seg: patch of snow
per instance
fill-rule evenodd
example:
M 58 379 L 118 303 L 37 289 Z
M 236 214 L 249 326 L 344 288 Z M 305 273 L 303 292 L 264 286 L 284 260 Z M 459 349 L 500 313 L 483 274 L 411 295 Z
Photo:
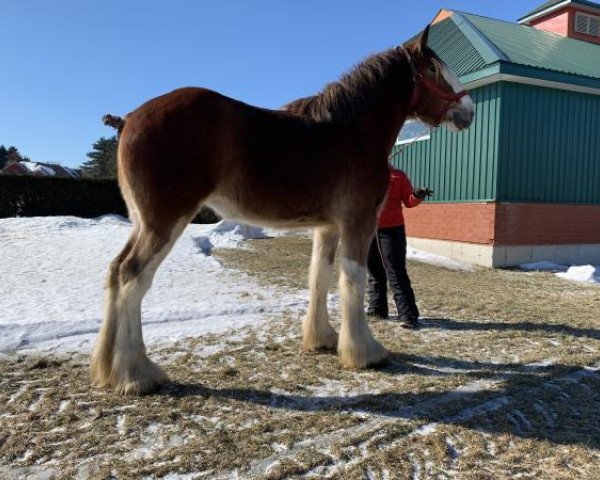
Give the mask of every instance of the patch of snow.
M 565 279 L 573 281 L 581 282 L 594 283 L 600 283 L 600 266 L 598 267 L 590 265 L 586 265 L 582 266 L 573 266 L 569 268 L 566 272 L 557 273 L 556 276 Z
M 426 436 L 431 434 L 437 431 L 438 425 L 437 423 L 429 423 L 417 429 L 411 433 L 411 436 Z
M 472 264 L 465 262 L 426 252 L 411 247 L 407 247 L 407 259 L 413 260 L 453 270 L 464 271 L 471 271 L 475 268 Z
M 532 429 L 532 425 L 528 418 L 519 410 L 515 409 L 507 415 L 507 419 L 514 427 L 515 431 L 522 433 L 525 431 L 529 431 Z
M 108 214 L 96 218 L 95 220 L 100 224 L 113 225 L 130 225 L 131 223 L 127 218 L 120 215 L 114 214 Z
M 321 384 L 319 385 L 312 385 L 306 386 L 306 389 L 312 392 L 312 397 L 316 399 L 321 398 L 326 398 L 334 396 L 339 397 L 354 397 L 366 394 L 374 395 L 379 394 L 381 390 L 389 385 L 389 383 L 382 384 L 378 384 L 378 388 L 374 390 L 373 386 L 366 382 L 358 386 L 349 385 L 341 381 L 324 378 L 320 378 Z
M 120 435 L 124 435 L 128 432 L 127 431 L 125 427 L 125 415 L 118 415 L 117 418 L 116 422 L 116 426 L 117 430 Z
M 275 461 L 267 466 L 264 473 L 268 476 L 269 472 L 279 466 L 282 463 L 278 460 Z
M 206 472 L 200 472 L 187 474 L 177 473 L 171 472 L 166 475 L 161 477 L 164 480 L 193 480 L 199 478 L 199 477 L 210 473 L 211 475 L 215 470 L 211 470 Z M 157 477 L 153 476 L 147 476 L 142 478 L 145 480 L 153 480 Z
M 557 277 L 572 281 L 598 284 L 600 281 L 600 266 L 586 265 L 572 265 L 574 266 L 562 265 L 548 261 L 542 261 L 540 262 L 520 264 L 520 269 L 526 271 L 546 271 L 554 273 Z
M 289 448 L 284 444 L 276 442 L 273 442 L 271 445 L 271 449 L 275 452 L 282 452 L 288 450 Z
M 451 464 L 454 465 L 460 456 L 460 454 L 454 441 L 451 437 L 446 437 L 445 440 L 446 445 L 448 452 L 449 455 L 452 460 Z
M 421 475 L 422 469 L 420 464 L 415 454 L 413 453 L 409 453 L 408 456 L 409 461 L 413 469 L 413 473 L 412 478 L 414 480 L 419 480 L 421 479 Z
M 557 360 L 552 358 L 548 358 L 550 359 L 546 359 L 536 362 L 525 364 L 524 367 L 535 370 L 536 369 L 542 368 L 550 366 L 555 365 Z

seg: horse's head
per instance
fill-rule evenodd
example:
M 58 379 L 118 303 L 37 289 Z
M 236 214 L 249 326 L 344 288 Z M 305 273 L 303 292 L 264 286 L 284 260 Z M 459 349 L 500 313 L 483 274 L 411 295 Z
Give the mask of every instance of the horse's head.
M 436 126 L 443 124 L 455 132 L 468 128 L 473 121 L 475 109 L 473 101 L 456 76 L 433 51 L 427 45 L 429 29 L 428 25 L 419 39 L 406 46 L 406 50 L 410 58 L 411 68 L 413 72 L 414 89 L 410 107 L 411 111 L 410 115 L 417 117 L 429 125 Z

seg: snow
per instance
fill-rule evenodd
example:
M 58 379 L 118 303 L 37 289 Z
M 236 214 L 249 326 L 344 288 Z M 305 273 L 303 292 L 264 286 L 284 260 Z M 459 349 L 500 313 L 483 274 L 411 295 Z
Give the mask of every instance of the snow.
M 410 259 L 453 270 L 459 270 L 470 271 L 475 267 L 469 263 L 426 252 L 411 247 L 407 247 L 407 258 Z
M 0 352 L 41 350 L 89 352 L 101 323 L 104 279 L 109 262 L 124 245 L 131 226 L 123 217 L 112 215 L 93 219 L 61 216 L 57 217 L 13 218 L 0 220 L 0 325 Z M 143 304 L 144 338 L 149 345 L 168 343 L 187 337 L 222 332 L 250 325 L 259 325 L 278 315 L 284 309 L 300 316 L 307 306 L 307 291 L 291 292 L 273 287 L 267 289 L 243 273 L 226 269 L 215 259 L 207 254 L 214 247 L 238 247 L 248 238 L 265 238 L 266 234 L 259 229 L 223 222 L 213 225 L 189 225 L 157 273 L 154 283 Z
M 115 215 L 107 215 L 93 220 L 67 216 L 0 219 L 0 355 L 15 351 L 29 352 L 34 351 L 89 352 L 102 320 L 104 280 L 109 263 L 124 245 L 132 225 L 126 218 Z M 211 254 L 213 248 L 246 248 L 246 240 L 285 235 L 309 235 L 307 230 L 285 231 L 281 232 L 224 221 L 213 225 L 189 225 L 159 270 L 150 291 L 144 300 L 142 316 L 145 340 L 148 345 L 169 344 L 184 338 L 212 333 L 234 332 L 244 326 L 256 326 L 278 317 L 283 309 L 300 317 L 307 307 L 308 292 L 261 286 L 250 276 L 241 272 L 225 269 Z M 470 265 L 409 248 L 408 257 L 448 268 L 469 269 Z M 330 296 L 330 302 L 337 304 L 335 296 Z
M 600 266 L 597 267 L 589 265 L 583 266 L 572 266 L 565 273 L 560 272 L 556 274 L 556 276 L 562 278 L 573 281 L 595 283 L 600 283 Z
M 584 265 L 579 266 L 575 265 L 571 266 L 563 265 L 548 261 L 542 261 L 540 262 L 520 264 L 520 269 L 526 271 L 546 271 L 554 273 L 557 277 L 572 281 L 599 284 L 600 282 L 600 266 Z
M 33 162 L 23 161 L 19 163 L 29 171 L 33 173 L 40 172 L 48 176 L 52 176 L 57 175 L 55 171 L 49 167 Z

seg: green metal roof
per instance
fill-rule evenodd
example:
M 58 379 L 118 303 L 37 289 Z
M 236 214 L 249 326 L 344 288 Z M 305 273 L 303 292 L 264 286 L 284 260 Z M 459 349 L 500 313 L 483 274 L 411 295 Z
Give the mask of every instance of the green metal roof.
M 455 74 L 459 76 L 484 68 L 488 63 L 490 59 L 484 59 L 472 42 L 463 32 L 454 21 L 444 21 L 437 24 L 431 29 L 428 44 L 452 69 Z
M 433 25 L 431 30 L 429 44 L 440 57 L 464 82 L 486 77 L 498 73 L 508 73 L 515 74 L 515 70 L 519 70 L 519 75 L 600 88 L 600 46 L 522 25 L 461 12 L 454 12 L 450 17 Z
M 590 1 L 584 0 L 549 0 L 539 6 L 519 19 L 521 21 L 529 17 L 535 16 L 547 10 L 560 4 L 565 4 L 565 6 L 572 4 L 590 7 L 596 8 L 600 8 L 599 4 Z

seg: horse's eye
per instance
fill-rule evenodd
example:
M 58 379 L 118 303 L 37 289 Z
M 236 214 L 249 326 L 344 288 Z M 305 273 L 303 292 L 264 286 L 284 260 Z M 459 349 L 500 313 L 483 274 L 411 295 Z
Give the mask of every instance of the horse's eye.
M 427 72 L 432 74 L 436 74 L 436 68 L 434 66 L 430 66 L 426 68 Z

